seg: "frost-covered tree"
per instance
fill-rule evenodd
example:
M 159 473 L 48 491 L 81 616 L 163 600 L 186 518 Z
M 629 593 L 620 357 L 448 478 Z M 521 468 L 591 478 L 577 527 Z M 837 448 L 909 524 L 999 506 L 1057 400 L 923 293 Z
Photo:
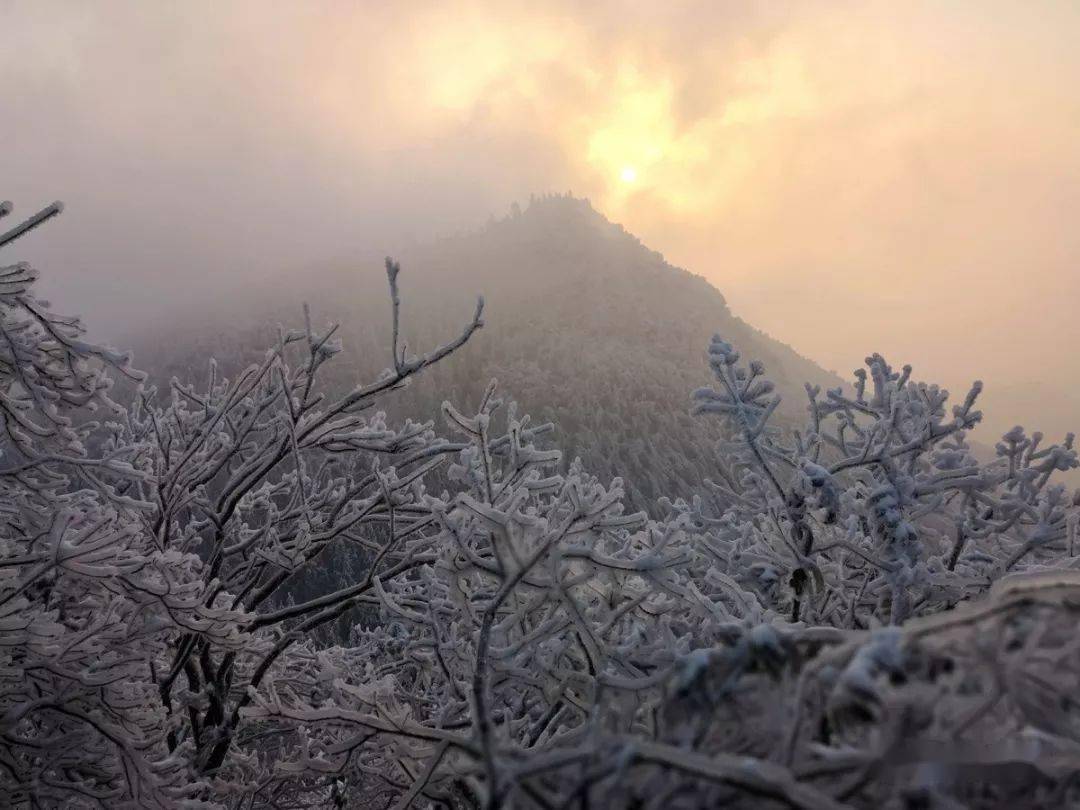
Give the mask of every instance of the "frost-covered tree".
M 37 274 L 22 263 L 0 270 L 0 417 L 4 424 L 0 481 L 0 791 L 16 805 L 158 807 L 274 803 L 283 783 L 318 807 L 335 791 L 333 781 L 313 767 L 296 774 L 273 769 L 275 752 L 303 744 L 300 740 L 279 741 L 275 729 L 249 721 L 244 711 L 266 680 L 318 704 L 321 685 L 310 632 L 372 598 L 380 583 L 405 575 L 419 565 L 405 539 L 423 532 L 433 519 L 420 507 L 424 475 L 457 447 L 435 438 L 430 426 L 411 423 L 393 429 L 373 407 L 380 397 L 457 349 L 481 326 L 482 302 L 459 337 L 427 354 L 412 357 L 398 343 L 398 266 L 387 262 L 395 329 L 392 362 L 386 373 L 337 400 L 325 400 L 318 390 L 317 374 L 339 349 L 329 332 L 284 332 L 262 362 L 231 381 L 219 378 L 212 364 L 203 390 L 173 381 L 163 402 L 152 387 L 140 387 L 130 410 L 110 400 L 111 372 L 139 380 L 125 356 L 85 343 L 79 321 L 54 315 L 31 291 Z M 289 598 L 289 582 L 311 568 L 334 543 L 351 543 L 370 550 L 369 574 L 359 583 L 300 602 Z M 61 211 L 56 204 L 0 237 L 0 247 Z
M 967 441 L 967 434 L 982 418 L 974 406 L 983 385 L 977 381 L 960 404 L 948 408 L 948 391 L 911 380 L 911 367 L 896 371 L 879 354 L 868 358 L 849 392 L 807 386 L 809 420 L 804 429 L 785 435 L 768 424 L 778 402 L 759 362 L 740 366 L 738 353 L 721 339 L 713 339 L 709 359 L 721 387 L 696 391 L 697 412 L 719 414 L 728 424 L 732 440 L 721 447 L 717 482 L 710 482 L 731 506 L 718 523 L 691 508 L 701 525 L 715 525 L 732 570 L 739 572 L 766 603 L 798 620 L 844 627 L 866 627 L 878 620 L 896 625 L 910 616 L 940 611 L 981 593 L 1005 573 L 1074 555 L 1077 527 L 1076 499 L 1051 477 L 1078 466 L 1072 433 L 1060 444 L 1044 444 L 1042 434 L 1013 429 L 996 446 L 996 458 L 985 464 L 977 459 Z
M 949 413 L 946 392 L 911 380 L 874 355 L 849 392 L 809 389 L 808 426 L 785 435 L 768 424 L 777 404 L 759 362 L 742 368 L 736 351 L 718 339 L 710 350 L 720 389 L 697 391 L 698 411 L 723 415 L 731 439 L 719 448 L 716 489 L 727 509 L 710 515 L 701 502 L 670 504 L 666 520 L 623 515 L 618 480 L 609 489 L 574 464 L 562 474 L 553 455 L 531 446 L 535 435 L 510 407 L 503 430 L 493 430 L 498 403 L 490 392 L 470 418 L 445 405 L 447 422 L 470 440 L 453 471 L 461 490 L 429 501 L 442 527 L 438 560 L 378 593 L 387 624 L 353 639 L 379 681 L 357 700 L 345 689 L 335 699 L 339 734 L 320 742 L 323 750 L 374 758 L 372 767 L 399 802 L 490 807 L 626 806 L 961 807 L 1061 806 L 1075 800 L 1078 707 L 1071 696 L 1080 677 L 1080 647 L 1068 636 L 1080 592 L 1075 566 L 1076 503 L 1051 477 L 1077 465 L 1071 439 L 1047 447 L 1018 429 L 1004 437 L 992 462 L 977 461 L 965 439 L 978 420 L 978 385 Z M 301 723 L 302 715 L 280 700 L 262 705 L 266 716 Z M 390 751 L 379 729 L 408 725 L 410 741 Z
M 444 405 L 447 422 L 469 439 L 450 475 L 459 491 L 427 498 L 439 532 L 414 544 L 425 552 L 425 564 L 412 576 L 381 585 L 377 594 L 386 623 L 355 634 L 351 648 L 337 653 L 335 687 L 320 718 L 337 724 L 323 726 L 316 746 L 342 764 L 349 753 L 404 806 L 414 801 L 457 806 L 557 806 L 561 801 L 609 794 L 620 774 L 613 764 L 633 745 L 627 761 L 671 767 L 681 758 L 680 748 L 662 739 L 639 747 L 638 743 L 661 732 L 657 715 L 669 677 L 695 656 L 694 646 L 716 647 L 739 632 L 739 607 L 745 620 L 762 620 L 763 614 L 745 601 L 733 609 L 709 599 L 688 575 L 694 550 L 683 521 L 649 522 L 642 513 L 624 514 L 620 481 L 605 486 L 574 463 L 564 475 L 557 471 L 558 453 L 537 449 L 533 440 L 543 433 L 508 405 L 501 430 L 495 428 L 500 403 L 491 388 L 472 417 Z M 765 796 L 796 798 L 808 807 L 821 797 L 761 761 L 762 775 L 749 774 L 738 762 L 721 760 L 711 765 L 707 780 L 744 787 Z M 305 727 L 312 718 L 288 696 L 277 693 L 260 701 L 256 715 Z
M 149 807 L 170 805 L 165 787 L 176 767 L 156 745 L 161 725 L 153 700 L 154 684 L 147 671 L 148 662 L 165 651 L 161 626 L 182 621 L 227 643 L 231 634 L 186 586 L 191 560 L 159 550 L 139 527 L 151 505 L 140 499 L 135 489 L 149 478 L 148 458 L 136 444 L 97 449 L 93 442 L 119 428 L 125 411 L 109 399 L 109 370 L 132 376 L 126 358 L 83 342 L 78 320 L 56 316 L 31 291 L 37 273 L 23 263 L 0 268 L 0 420 L 3 426 L 0 466 L 0 790 L 13 806 L 95 805 L 120 798 Z M 61 211 L 56 203 L 0 237 L 0 248 Z M 11 204 L 3 203 L 0 216 L 10 213 Z
M 1016 428 L 983 461 L 969 443 L 979 385 L 950 410 L 947 394 L 872 356 L 850 389 L 808 389 L 807 424 L 799 431 L 772 424 L 779 404 L 763 368 L 717 338 L 709 351 L 718 386 L 695 392 L 698 413 L 719 415 L 723 435 L 702 498 L 663 500 L 651 516 L 627 509 L 622 479 L 603 481 L 544 444 L 551 433 L 488 390 L 470 412 L 445 402 L 441 422 L 393 424 L 375 408 L 383 397 L 463 346 L 481 325 L 482 306 L 456 338 L 425 355 L 410 356 L 401 344 L 397 264 L 387 262 L 392 318 L 390 368 L 341 396 L 329 395 L 320 381 L 340 349 L 335 328 L 283 331 L 259 362 L 227 378 L 212 361 L 201 386 L 172 380 L 163 392 L 146 384 L 122 354 L 85 343 L 78 320 L 56 316 L 32 291 L 35 273 L 21 263 L 0 269 L 0 793 L 15 806 L 253 808 L 697 808 L 951 808 L 1062 807 L 1080 804 L 1080 646 L 1074 630 L 1080 607 L 1076 544 L 1080 507 L 1053 476 L 1078 465 L 1071 437 L 1056 445 Z M 0 237 L 1 247 L 60 211 L 53 205 Z M 114 393 L 114 376 L 132 392 Z
M 424 477 L 456 448 L 435 437 L 429 425 L 409 422 L 395 429 L 373 408 L 379 397 L 459 348 L 481 324 L 482 301 L 469 325 L 452 341 L 422 356 L 410 356 L 398 344 L 398 265 L 387 262 L 394 321 L 392 366 L 375 381 L 360 385 L 340 399 L 326 401 L 317 384 L 318 372 L 341 348 L 333 340 L 333 328 L 320 336 L 308 323 L 303 331 L 284 333 L 262 362 L 230 381 L 219 378 L 213 363 L 203 390 L 173 382 L 167 406 L 155 405 L 154 391 L 144 390 L 131 416 L 131 441 L 153 446 L 155 487 L 143 495 L 156 505 L 148 527 L 160 547 L 181 549 L 198 556 L 205 603 L 245 615 L 238 623 L 247 644 L 240 650 L 224 648 L 195 630 L 172 639 L 169 661 L 154 675 L 170 720 L 169 747 L 190 746 L 195 770 L 243 793 L 257 781 L 259 756 L 271 745 L 272 731 L 245 736 L 245 710 L 267 677 L 314 701 L 320 685 L 312 677 L 311 634 L 369 599 L 379 583 L 403 576 L 420 564 L 403 539 L 423 532 L 432 521 L 420 504 Z M 334 544 L 355 544 L 373 555 L 359 582 L 299 602 L 288 599 L 290 584 L 323 561 Z M 288 362 L 292 349 L 300 356 L 295 366 Z

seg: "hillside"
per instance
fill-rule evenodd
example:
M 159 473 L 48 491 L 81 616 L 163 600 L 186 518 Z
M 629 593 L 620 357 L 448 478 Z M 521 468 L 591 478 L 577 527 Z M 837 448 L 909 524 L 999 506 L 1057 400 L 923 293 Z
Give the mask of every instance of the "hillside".
M 477 403 L 490 379 L 498 378 L 500 393 L 517 401 L 522 411 L 557 426 L 554 442 L 570 460 L 578 455 L 600 478 L 623 476 L 633 505 L 651 510 L 660 495 L 687 496 L 699 490 L 701 480 L 713 474 L 712 447 L 719 434 L 713 421 L 689 416 L 690 392 L 712 380 L 704 355 L 711 335 L 720 334 L 749 358 L 761 359 L 784 399 L 781 414 L 800 417 L 804 411 L 806 379 L 832 387 L 841 382 L 787 346 L 757 330 L 730 312 L 722 294 L 702 277 L 672 266 L 620 226 L 609 222 L 584 199 L 544 196 L 475 232 L 408 248 L 393 255 L 402 262 L 403 334 L 408 345 L 422 351 L 455 333 L 470 315 L 477 292 L 486 297 L 485 326 L 462 351 L 430 371 L 390 402 L 395 415 L 431 419 L 445 398 L 467 408 Z M 207 356 L 241 356 L 253 361 L 274 338 L 278 323 L 301 324 L 300 300 L 309 302 L 314 322 L 338 321 L 346 352 L 332 365 L 334 386 L 345 388 L 383 368 L 389 361 L 389 307 L 382 267 L 371 261 L 362 267 L 342 267 L 306 275 L 302 292 L 296 278 L 282 280 L 246 297 L 261 302 L 259 317 L 246 302 L 243 316 L 223 303 L 199 314 L 199 337 L 192 339 L 191 320 L 133 338 L 138 364 L 166 380 L 170 374 L 201 380 Z

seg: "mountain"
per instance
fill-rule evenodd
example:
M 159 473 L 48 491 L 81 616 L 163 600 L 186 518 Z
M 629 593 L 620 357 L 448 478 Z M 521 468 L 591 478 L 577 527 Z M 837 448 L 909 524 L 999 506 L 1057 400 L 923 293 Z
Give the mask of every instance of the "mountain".
M 401 262 L 403 337 L 411 349 L 425 351 L 456 334 L 471 315 L 476 293 L 486 298 L 485 325 L 464 348 L 386 402 L 393 415 L 435 419 L 445 398 L 464 409 L 477 404 L 491 378 L 498 378 L 500 395 L 513 398 L 535 422 L 552 421 L 556 427 L 554 442 L 569 460 L 580 455 L 587 469 L 603 479 L 621 475 L 633 505 L 653 511 L 659 496 L 686 497 L 702 490 L 702 480 L 715 474 L 713 446 L 720 436 L 714 420 L 689 416 L 690 393 L 713 380 L 705 358 L 710 336 L 719 334 L 749 358 L 761 360 L 783 399 L 780 415 L 801 420 L 805 410 L 804 380 L 835 388 L 841 380 L 734 315 L 720 292 L 702 277 L 672 266 L 620 226 L 609 222 L 586 201 L 567 196 L 544 196 L 477 231 L 409 247 L 394 256 Z M 390 309 L 383 269 L 373 262 L 361 268 L 343 266 L 276 281 L 263 290 L 233 297 L 180 323 L 132 338 L 138 364 L 161 378 L 202 379 L 209 354 L 229 361 L 225 367 L 255 361 L 275 339 L 278 324 L 301 325 L 300 300 L 309 303 L 315 325 L 337 321 L 346 352 L 331 364 L 333 387 L 347 388 L 377 373 L 390 362 Z

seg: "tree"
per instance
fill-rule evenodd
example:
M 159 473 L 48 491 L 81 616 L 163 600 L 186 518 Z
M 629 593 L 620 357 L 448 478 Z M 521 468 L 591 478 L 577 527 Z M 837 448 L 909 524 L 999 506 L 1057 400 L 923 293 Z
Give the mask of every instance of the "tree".
M 1019 800 L 1059 806 L 1072 795 L 1079 718 L 1073 698 L 1080 646 L 1066 638 L 1075 617 L 1080 578 L 1046 569 L 1074 561 L 1078 505 L 1051 477 L 1078 464 L 1071 440 L 1048 446 L 1016 429 L 1003 438 L 991 462 L 978 462 L 965 439 L 977 422 L 978 383 L 947 417 L 947 393 L 894 370 L 876 354 L 848 392 L 809 389 L 807 429 L 785 435 L 768 425 L 777 403 L 759 362 L 742 367 L 733 348 L 715 339 L 710 354 L 721 389 L 696 392 L 699 413 L 720 413 L 730 436 L 717 461 L 722 514 L 706 514 L 703 500 L 671 503 L 663 521 L 623 515 L 618 480 L 609 489 L 574 464 L 562 475 L 554 456 L 534 448 L 524 420 L 510 407 L 503 432 L 492 429 L 499 404 L 491 390 L 471 418 L 445 404 L 447 421 L 471 440 L 453 473 L 462 490 L 432 504 L 442 526 L 440 559 L 379 592 L 388 625 L 364 634 L 362 659 L 382 660 L 380 687 L 357 701 L 343 688 L 332 710 L 341 735 L 320 741 L 321 751 L 379 757 L 381 776 L 402 807 L 417 802 L 493 807 L 626 806 L 843 807 L 852 806 L 1015 806 Z M 382 727 L 407 725 L 411 741 L 394 749 L 366 749 Z M 303 715 L 277 699 L 261 706 L 265 716 L 300 723 Z
M 375 408 L 381 398 L 463 346 L 482 324 L 482 302 L 458 337 L 422 356 L 410 356 L 400 344 L 399 267 L 387 260 L 391 305 L 390 368 L 338 399 L 323 394 L 319 375 L 340 351 L 333 328 L 283 331 L 261 362 L 226 380 L 212 361 L 202 387 L 172 381 L 162 396 L 116 351 L 88 344 L 79 321 L 54 315 L 31 291 L 37 274 L 21 263 L 0 271 L 0 766 L 0 791 L 16 806 L 208 808 L 333 807 L 553 808 L 558 807 L 1059 807 L 1080 802 L 1080 644 L 1074 631 L 1080 599 L 1076 564 L 1079 502 L 1052 478 L 1078 465 L 1071 434 L 1059 445 L 1013 429 L 984 462 L 968 444 L 980 385 L 949 411 L 947 393 L 872 355 L 850 389 L 808 390 L 807 425 L 791 432 L 770 424 L 779 404 L 763 368 L 717 337 L 709 349 L 718 387 L 695 392 L 696 412 L 720 416 L 725 437 L 700 498 L 662 502 L 656 516 L 627 512 L 622 480 L 602 481 L 544 444 L 552 425 L 534 425 L 490 385 L 471 414 L 444 402 L 442 417 L 454 440 L 438 437 L 433 423 L 391 425 Z M 0 237 L 0 247 L 60 212 L 56 204 Z M 347 582 L 326 573 L 350 556 Z M 112 394 L 112 375 L 125 380 L 132 394 Z M 344 624 L 341 637 L 319 631 Z
M 463 345 L 481 324 L 482 302 L 459 337 L 425 355 L 409 357 L 398 343 L 398 266 L 387 261 L 394 321 L 392 366 L 381 377 L 336 401 L 325 402 L 315 385 L 319 370 L 339 349 L 329 332 L 287 332 L 260 364 L 231 381 L 218 378 L 213 367 L 204 391 L 172 381 L 168 402 L 158 404 L 155 389 L 140 387 L 129 411 L 109 400 L 109 371 L 140 381 L 123 355 L 85 343 L 79 321 L 52 315 L 31 290 L 37 274 L 21 263 L 0 273 L 0 412 L 5 430 L 0 481 L 3 522 L 0 526 L 0 618 L 4 657 L 0 696 L 3 790 L 13 801 L 86 806 L 193 806 L 280 788 L 258 765 L 273 749 L 273 730 L 253 730 L 243 711 L 267 675 L 296 688 L 311 677 L 314 652 L 307 633 L 363 603 L 380 580 L 403 575 L 421 563 L 401 543 L 432 521 L 416 504 L 423 495 L 422 478 L 456 448 L 415 422 L 393 430 L 372 407 L 380 397 Z M 284 598 L 291 580 L 316 564 L 332 543 L 353 542 L 375 551 L 366 580 L 297 604 Z M 0 238 L 4 245 L 61 211 L 55 204 Z M 312 787 L 315 803 L 323 802 L 333 786 L 325 779 Z
M 1071 433 L 1062 444 L 1043 445 L 1043 434 L 1028 436 L 1017 426 L 996 445 L 996 459 L 979 463 L 965 439 L 982 418 L 974 407 L 983 385 L 977 381 L 960 404 L 947 411 L 948 391 L 912 381 L 910 365 L 897 372 L 879 354 L 866 358 L 867 370 L 857 371 L 851 394 L 834 388 L 822 399 L 818 388 L 807 385 L 809 421 L 803 430 L 784 437 L 768 423 L 778 403 L 759 363 L 740 366 L 738 352 L 717 337 L 710 347 L 711 365 L 722 388 L 695 391 L 697 413 L 717 413 L 727 421 L 733 440 L 725 446 L 724 478 L 715 485 L 733 506 L 725 516 L 727 532 L 743 532 L 731 552 L 759 578 L 758 593 L 775 609 L 789 609 L 792 620 L 839 626 L 867 626 L 877 620 L 897 625 L 913 614 L 937 612 L 984 592 L 1002 575 L 1038 562 L 1054 561 L 1075 551 L 1077 501 L 1051 476 L 1078 466 Z

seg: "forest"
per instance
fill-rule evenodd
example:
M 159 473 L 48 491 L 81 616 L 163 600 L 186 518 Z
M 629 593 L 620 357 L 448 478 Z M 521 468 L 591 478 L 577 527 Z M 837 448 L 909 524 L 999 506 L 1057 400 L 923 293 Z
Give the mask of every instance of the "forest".
M 972 447 L 981 382 L 957 399 L 874 353 L 846 385 L 805 384 L 799 404 L 785 383 L 783 405 L 769 367 L 721 334 L 710 339 L 697 388 L 673 392 L 699 429 L 701 479 L 657 498 L 560 451 L 558 425 L 530 418 L 502 385 L 484 380 L 480 395 L 449 397 L 421 415 L 385 408 L 407 386 L 468 355 L 491 317 L 484 301 L 423 346 L 406 341 L 410 271 L 388 258 L 381 301 L 389 334 L 353 347 L 375 371 L 351 386 L 332 374 L 345 355 L 337 326 L 319 327 L 308 306 L 248 364 L 223 356 L 185 379 L 146 375 L 125 354 L 88 340 L 81 322 L 37 296 L 38 272 L 20 261 L 0 268 L 0 791 L 11 807 L 268 808 L 955 808 L 1066 807 L 1080 802 L 1079 577 L 1076 570 L 1080 498 L 1058 480 L 1079 465 L 1071 433 L 1058 442 L 1016 427 L 983 453 Z M 61 213 L 56 203 L 0 235 L 0 249 Z

